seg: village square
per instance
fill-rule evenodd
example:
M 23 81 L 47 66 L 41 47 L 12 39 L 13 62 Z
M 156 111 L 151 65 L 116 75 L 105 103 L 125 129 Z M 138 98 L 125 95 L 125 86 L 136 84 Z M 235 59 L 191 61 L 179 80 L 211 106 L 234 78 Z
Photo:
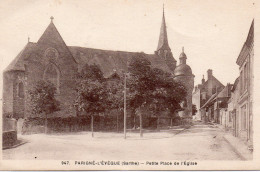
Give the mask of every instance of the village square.
M 36 42 L 29 39 L 20 52 L 3 71 L 3 95 L 2 99 L 3 109 L 3 159 L 10 160 L 93 160 L 97 159 L 144 160 L 252 160 L 254 148 L 253 141 L 253 95 L 254 77 L 253 73 L 254 57 L 254 18 L 250 19 L 251 24 L 247 26 L 246 35 L 236 56 L 232 57 L 238 73 L 234 81 L 222 82 L 214 73 L 215 69 L 205 61 L 202 65 L 207 67 L 202 76 L 195 74 L 190 62 L 189 47 L 184 45 L 178 46 L 178 52 L 174 52 L 169 43 L 175 41 L 173 36 L 169 36 L 168 29 L 174 27 L 168 25 L 167 11 L 163 4 L 161 11 L 161 24 L 157 26 L 158 33 L 155 34 L 158 41 L 153 53 L 112 50 L 67 45 L 66 41 L 56 24 L 63 21 L 57 20 L 54 16 L 50 16 L 50 22 Z M 78 34 L 65 32 L 67 34 Z

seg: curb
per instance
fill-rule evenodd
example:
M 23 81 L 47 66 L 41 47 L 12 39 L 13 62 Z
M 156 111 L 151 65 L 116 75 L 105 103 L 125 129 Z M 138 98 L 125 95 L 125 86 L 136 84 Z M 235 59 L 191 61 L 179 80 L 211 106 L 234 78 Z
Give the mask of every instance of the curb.
M 231 143 L 227 137 L 226 138 L 227 133 L 223 127 L 219 125 L 213 125 L 220 129 L 223 133 L 224 135 L 223 134 L 223 139 L 227 142 L 232 150 L 241 160 L 246 161 L 251 159 L 247 158 L 245 158 L 247 157 L 242 154 L 244 153 L 240 153 L 242 152 L 238 150 L 240 149 L 236 148 L 236 147 L 232 142 Z
M 246 161 L 247 159 L 236 149 L 228 139 L 224 136 L 223 135 L 224 140 L 228 143 L 232 150 L 241 160 Z

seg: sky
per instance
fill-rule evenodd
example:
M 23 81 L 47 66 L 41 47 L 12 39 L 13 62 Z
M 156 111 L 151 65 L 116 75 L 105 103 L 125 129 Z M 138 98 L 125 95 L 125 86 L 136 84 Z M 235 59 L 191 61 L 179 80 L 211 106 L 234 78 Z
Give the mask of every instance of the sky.
M 201 82 L 203 74 L 207 80 L 207 70 L 212 69 L 215 77 L 225 85 L 228 83 L 233 83 L 239 74 L 239 69 L 236 60 L 245 41 L 252 21 L 255 15 L 256 5 L 254 0 L 160 0 L 155 1 L 153 0 L 109 0 L 33 0 L 6 0 L 0 2 L 0 48 L 1 72 L 17 55 L 27 43 L 29 36 L 31 42 L 37 42 L 50 22 L 50 16 L 54 16 L 54 23 L 64 40 L 68 46 L 78 46 L 101 49 L 153 53 L 157 47 L 162 17 L 162 8 L 164 3 L 165 9 L 165 15 L 168 35 L 168 39 L 174 58 L 179 62 L 179 57 L 183 46 L 187 57 L 187 64 L 190 65 L 195 76 L 195 85 Z

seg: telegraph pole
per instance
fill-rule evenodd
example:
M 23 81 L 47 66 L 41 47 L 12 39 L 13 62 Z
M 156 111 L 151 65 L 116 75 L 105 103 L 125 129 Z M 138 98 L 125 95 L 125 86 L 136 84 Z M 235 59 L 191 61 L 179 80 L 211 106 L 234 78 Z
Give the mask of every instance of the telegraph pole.
M 127 89 L 126 84 L 127 80 L 128 68 L 128 60 L 127 58 L 126 66 L 126 70 L 124 74 L 124 139 L 126 139 L 126 135 L 127 121 L 127 112 L 126 105 L 127 107 L 126 100 L 126 95 Z
M 124 82 L 124 139 L 126 139 L 126 120 L 127 116 L 126 107 L 126 80 L 127 74 L 125 71 Z

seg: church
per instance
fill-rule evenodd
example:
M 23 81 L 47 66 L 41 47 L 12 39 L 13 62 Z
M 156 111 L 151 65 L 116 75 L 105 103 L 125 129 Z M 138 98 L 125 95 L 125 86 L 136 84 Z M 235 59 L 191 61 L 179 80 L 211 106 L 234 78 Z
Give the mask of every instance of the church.
M 4 116 L 10 116 L 17 119 L 20 118 L 26 118 L 31 116 L 30 109 L 30 104 L 28 90 L 30 90 L 36 82 L 43 79 L 51 81 L 57 87 L 57 98 L 61 103 L 61 110 L 51 115 L 60 117 L 75 116 L 76 112 L 72 105 L 75 93 L 71 86 L 75 84 L 73 78 L 77 72 L 86 64 L 95 64 L 99 66 L 103 72 L 105 77 L 109 77 L 116 71 L 120 72 L 126 70 L 128 60 L 138 52 L 131 52 L 104 50 L 99 49 L 71 46 L 67 46 L 54 24 L 54 18 L 51 16 L 51 22 L 37 42 L 28 42 L 23 49 L 4 71 L 3 78 L 3 112 Z M 178 66 L 169 46 L 165 18 L 164 9 L 159 37 L 158 46 L 154 53 L 155 54 L 145 54 L 146 58 L 151 62 L 151 66 L 157 68 L 161 69 L 172 74 L 174 80 L 182 82 L 186 87 L 188 91 L 186 102 L 183 103 L 183 111 L 179 112 L 181 116 L 191 116 L 192 110 L 192 92 L 194 85 L 194 76 L 190 67 L 186 62 L 187 57 L 183 49 L 180 55 Z

